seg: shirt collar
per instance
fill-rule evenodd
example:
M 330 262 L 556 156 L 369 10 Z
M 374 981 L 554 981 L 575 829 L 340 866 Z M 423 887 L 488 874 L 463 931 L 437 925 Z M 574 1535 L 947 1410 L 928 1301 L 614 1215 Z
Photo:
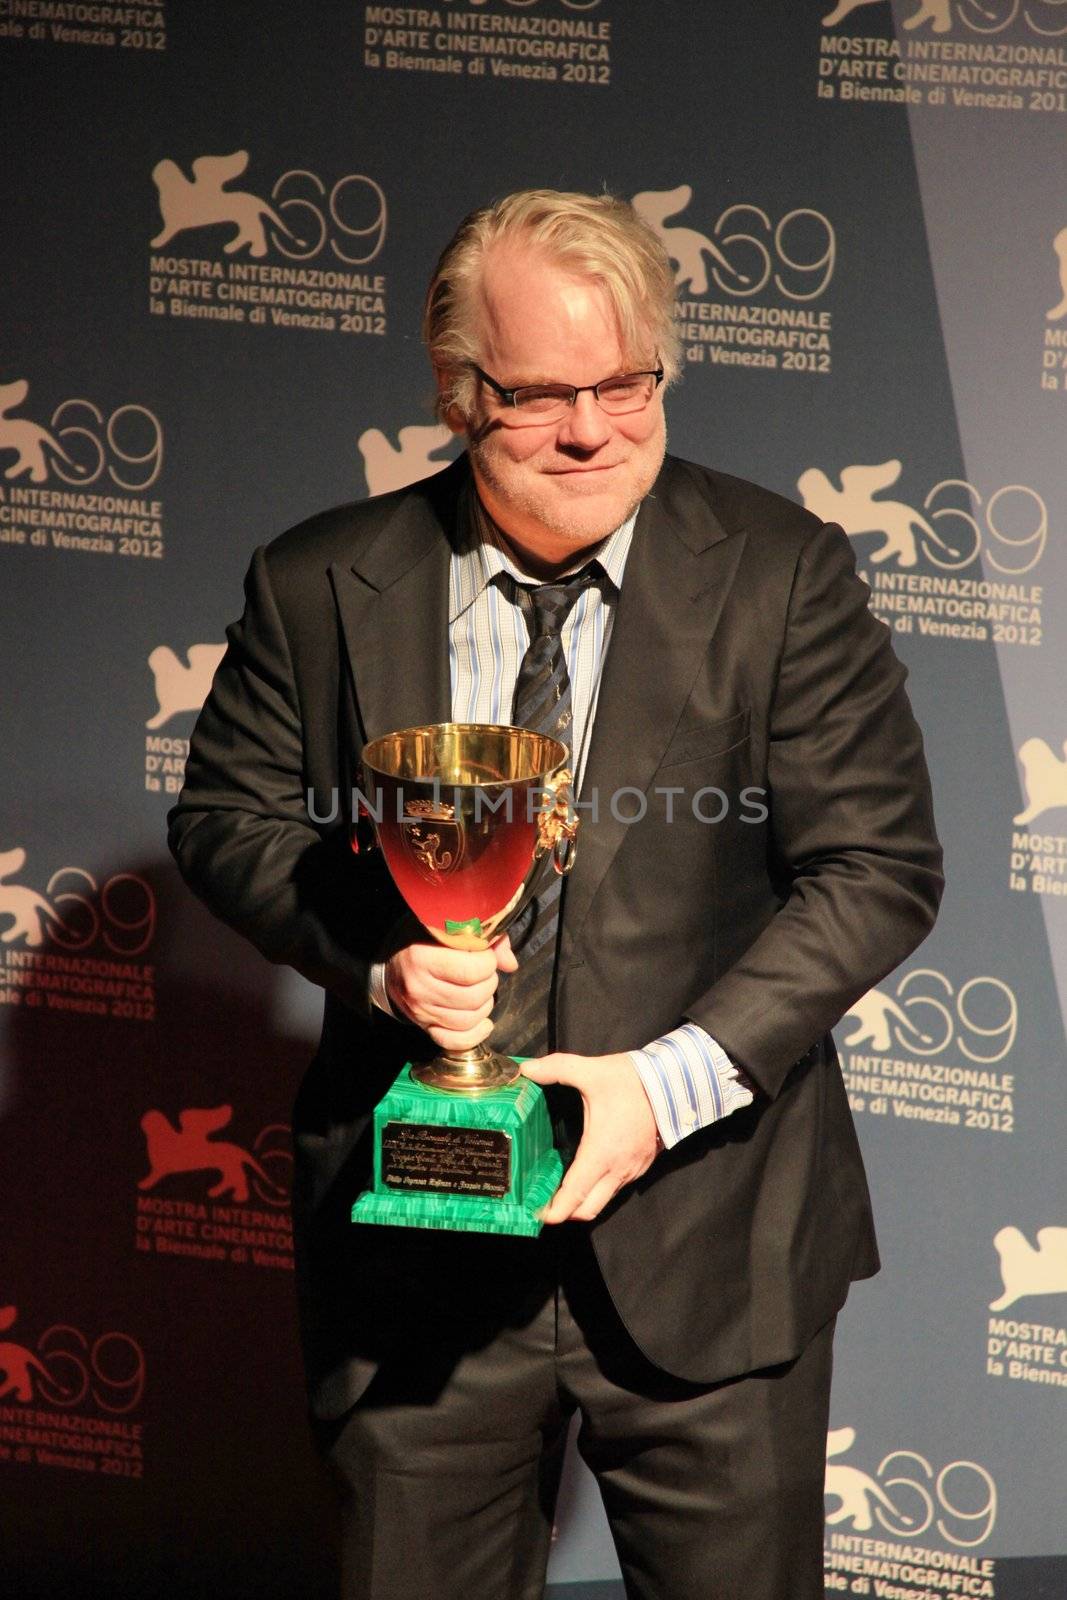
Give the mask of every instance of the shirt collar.
M 483 507 L 472 482 L 467 488 L 461 504 L 459 534 L 453 559 L 455 572 L 450 609 L 450 623 L 454 621 L 504 572 L 521 584 L 530 584 L 531 578 L 516 565 L 496 524 Z M 575 563 L 575 569 L 595 558 L 616 592 L 620 591 L 637 517 L 636 510 L 622 525 L 609 535 L 593 553 L 585 552 Z

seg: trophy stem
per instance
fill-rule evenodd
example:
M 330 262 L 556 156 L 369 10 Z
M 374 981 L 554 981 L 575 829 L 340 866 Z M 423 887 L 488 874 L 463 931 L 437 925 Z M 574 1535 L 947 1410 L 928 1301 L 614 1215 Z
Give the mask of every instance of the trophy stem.
M 482 1044 L 465 1051 L 445 1052 L 430 1061 L 411 1067 L 410 1076 L 424 1086 L 441 1091 L 473 1095 L 495 1091 L 515 1083 L 521 1075 L 518 1063 L 513 1058 L 492 1050 Z

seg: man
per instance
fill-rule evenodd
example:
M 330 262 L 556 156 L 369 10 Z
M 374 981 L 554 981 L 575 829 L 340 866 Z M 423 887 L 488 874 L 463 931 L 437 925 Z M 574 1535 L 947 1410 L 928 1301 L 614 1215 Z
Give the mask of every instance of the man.
M 942 887 L 925 766 L 887 630 L 870 615 L 844 533 L 757 487 L 665 457 L 663 390 L 678 366 L 670 262 L 631 208 L 608 197 L 521 192 L 466 220 L 439 262 L 424 323 L 445 419 L 468 439 L 463 460 L 413 488 L 319 516 L 255 555 L 245 605 L 198 726 L 170 838 L 185 877 L 222 918 L 327 990 L 323 1040 L 295 1108 L 300 1292 L 312 1404 L 344 1492 L 347 1595 L 530 1600 L 541 1593 L 562 1443 L 570 1414 L 581 1409 L 580 1449 L 599 1480 L 630 1597 L 801 1600 L 821 1594 L 822 1481 L 833 1322 L 851 1281 L 878 1268 L 866 1184 L 828 1028 L 926 934 Z M 439 949 L 407 918 L 378 858 L 354 860 L 331 793 L 349 794 L 363 742 L 395 728 L 442 720 L 506 721 L 526 707 L 532 654 L 561 690 L 556 728 L 570 746 L 585 811 L 578 861 L 560 900 L 486 954 Z M 404 1060 L 433 1043 L 460 1048 L 487 1036 L 500 987 L 494 1045 L 535 1056 L 523 1070 L 546 1087 L 570 1165 L 537 1241 L 351 1226 L 350 1205 L 369 1178 L 371 1111 Z

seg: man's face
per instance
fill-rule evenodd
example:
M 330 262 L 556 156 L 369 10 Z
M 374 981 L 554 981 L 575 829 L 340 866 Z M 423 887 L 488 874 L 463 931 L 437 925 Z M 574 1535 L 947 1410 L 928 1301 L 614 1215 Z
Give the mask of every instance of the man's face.
M 484 384 L 467 430 L 473 469 L 483 503 L 538 576 L 568 563 L 623 523 L 647 493 L 660 470 L 666 441 L 661 388 L 643 410 L 618 416 L 606 415 L 591 392 L 582 393 L 561 420 L 509 427 L 516 413 Z M 481 367 L 506 388 L 551 381 L 583 387 L 633 370 L 652 369 L 658 362 L 653 348 L 636 352 L 624 350 L 610 301 L 599 285 L 568 275 L 528 246 L 500 246 L 488 258 L 484 272 Z

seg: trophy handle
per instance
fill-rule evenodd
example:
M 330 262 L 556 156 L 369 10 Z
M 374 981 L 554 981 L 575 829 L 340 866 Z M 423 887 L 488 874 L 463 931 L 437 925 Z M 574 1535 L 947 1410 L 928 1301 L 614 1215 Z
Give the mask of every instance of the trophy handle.
M 571 792 L 572 774 L 565 768 L 560 768 L 546 779 L 543 797 L 550 804 L 544 804 L 538 814 L 538 840 L 535 854 L 539 859 L 551 850 L 553 867 L 558 875 L 566 875 L 572 869 L 576 854 L 578 828 L 580 819 L 573 812 Z
M 359 797 L 356 813 L 350 825 L 349 835 L 351 851 L 358 856 L 367 856 L 379 850 L 380 846 L 371 813 L 363 799 L 364 783 L 364 773 L 361 765 L 357 765 L 355 772 L 355 787 L 353 794 L 358 793 Z

